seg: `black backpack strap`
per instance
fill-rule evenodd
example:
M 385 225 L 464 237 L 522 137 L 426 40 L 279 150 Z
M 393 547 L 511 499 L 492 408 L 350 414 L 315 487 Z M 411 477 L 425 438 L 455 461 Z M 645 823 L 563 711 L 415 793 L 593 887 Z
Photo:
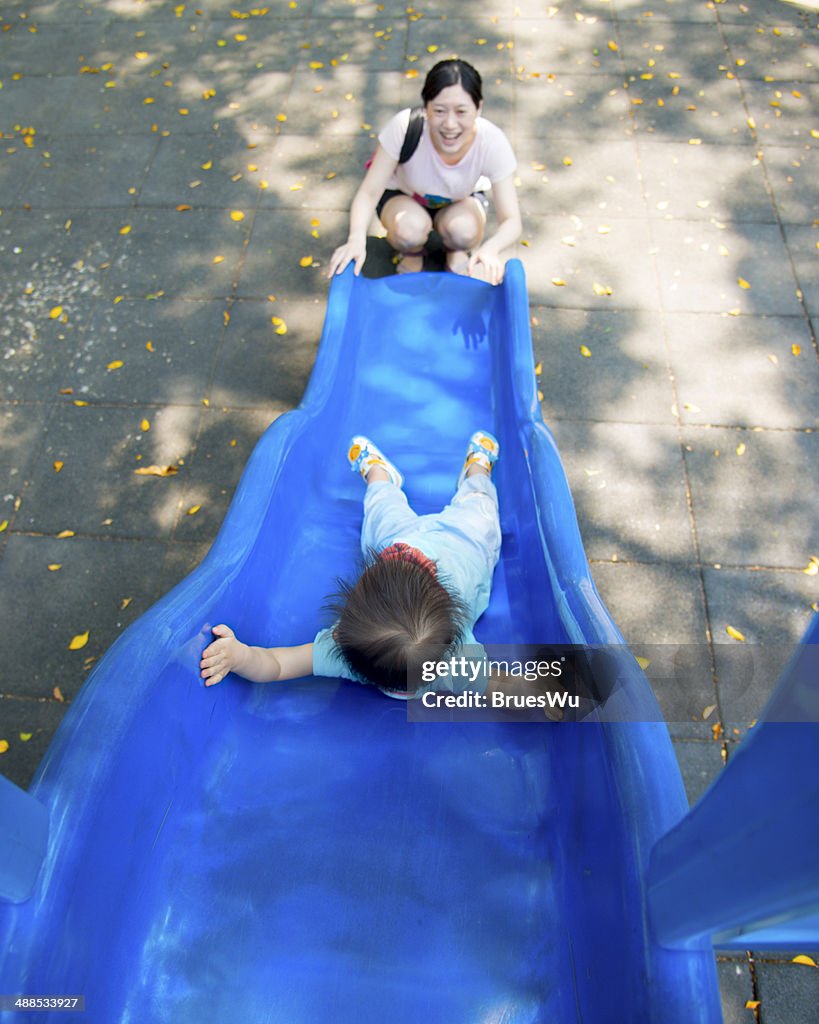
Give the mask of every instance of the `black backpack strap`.
M 410 160 L 417 148 L 422 135 L 424 122 L 424 112 L 423 107 L 417 107 L 412 109 L 407 130 L 399 157 L 399 164 L 403 164 Z

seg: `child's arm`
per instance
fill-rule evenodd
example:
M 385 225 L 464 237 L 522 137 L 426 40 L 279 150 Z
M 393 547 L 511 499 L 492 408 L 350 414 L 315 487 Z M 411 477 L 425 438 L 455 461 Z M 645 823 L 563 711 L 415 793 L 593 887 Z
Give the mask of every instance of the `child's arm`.
M 268 682 L 298 678 L 312 674 L 313 643 L 298 646 L 266 648 L 248 646 L 237 639 L 229 626 L 217 624 L 212 631 L 217 638 L 204 651 L 200 662 L 201 674 L 206 686 L 216 685 L 231 671 L 253 682 Z

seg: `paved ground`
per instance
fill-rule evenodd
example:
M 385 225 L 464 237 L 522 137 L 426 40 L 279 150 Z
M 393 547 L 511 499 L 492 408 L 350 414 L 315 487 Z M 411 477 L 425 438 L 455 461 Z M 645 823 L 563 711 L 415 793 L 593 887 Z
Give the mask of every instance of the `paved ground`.
M 4 0 L 0 17 L 0 255 L 4 296 L 0 302 L 0 620 L 3 624 L 0 770 L 25 786 L 89 669 L 122 630 L 198 563 L 214 537 L 254 441 L 270 420 L 300 401 L 325 313 L 322 266 L 343 235 L 347 208 L 377 128 L 394 109 L 413 102 L 432 60 L 454 52 L 474 61 L 486 77 L 487 115 L 505 126 L 518 151 L 526 237 L 518 251 L 527 268 L 544 412 L 564 455 L 595 580 L 631 645 L 656 661 L 658 644 L 682 645 L 702 661 L 673 729 L 689 795 L 696 799 L 736 747 L 819 600 L 819 526 L 816 510 L 819 457 L 819 17 L 815 5 L 758 0 L 717 4 L 678 0 L 499 1 L 479 15 L 475 4 L 430 0 L 415 7 L 336 0 L 275 0 L 267 10 L 203 0 L 201 8 L 149 0 Z M 800 1024 L 817 1020 L 819 971 L 782 957 L 746 956 L 721 961 L 725 1021 Z M 177 470 L 164 477 L 134 473 L 151 465 Z

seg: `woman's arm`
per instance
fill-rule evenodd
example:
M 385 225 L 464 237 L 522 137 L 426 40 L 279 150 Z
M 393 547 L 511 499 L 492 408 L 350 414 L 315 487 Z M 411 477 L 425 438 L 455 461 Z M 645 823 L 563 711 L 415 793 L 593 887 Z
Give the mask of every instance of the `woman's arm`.
M 504 273 L 504 262 L 500 257 L 501 252 L 519 239 L 522 231 L 522 225 L 516 188 L 513 175 L 492 184 L 492 191 L 498 225 L 496 232 L 482 243 L 471 256 L 469 264 L 470 276 L 479 263 L 483 269 L 483 275 L 491 284 L 497 284 L 502 281 Z
M 213 627 L 212 631 L 216 639 L 204 650 L 200 664 L 201 674 L 206 686 L 216 685 L 231 671 L 253 682 L 269 682 L 299 678 L 312 674 L 313 643 L 298 646 L 266 648 L 248 646 L 237 639 L 231 628 L 223 624 Z
M 328 277 L 344 271 L 351 261 L 354 265 L 354 273 L 359 275 L 366 259 L 366 245 L 367 231 L 378 203 L 397 165 L 397 161 L 393 159 L 379 143 L 367 173 L 358 189 L 351 205 L 349 231 L 346 243 L 336 249 L 329 264 Z

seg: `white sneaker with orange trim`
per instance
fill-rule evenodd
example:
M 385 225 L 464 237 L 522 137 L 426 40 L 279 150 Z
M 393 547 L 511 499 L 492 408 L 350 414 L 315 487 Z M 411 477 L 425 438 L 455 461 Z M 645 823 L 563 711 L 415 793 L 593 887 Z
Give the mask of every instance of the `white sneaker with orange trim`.
M 477 431 L 471 436 L 466 453 L 465 459 L 457 484 L 458 489 L 465 479 L 467 472 L 471 466 L 476 464 L 481 466 L 491 474 L 492 468 L 499 456 L 500 448 L 498 440 L 489 431 Z
M 365 480 L 371 468 L 378 466 L 387 472 L 392 483 L 399 488 L 403 485 L 403 476 L 374 443 L 365 436 L 357 435 L 351 440 L 347 456 L 352 471 L 359 473 Z

